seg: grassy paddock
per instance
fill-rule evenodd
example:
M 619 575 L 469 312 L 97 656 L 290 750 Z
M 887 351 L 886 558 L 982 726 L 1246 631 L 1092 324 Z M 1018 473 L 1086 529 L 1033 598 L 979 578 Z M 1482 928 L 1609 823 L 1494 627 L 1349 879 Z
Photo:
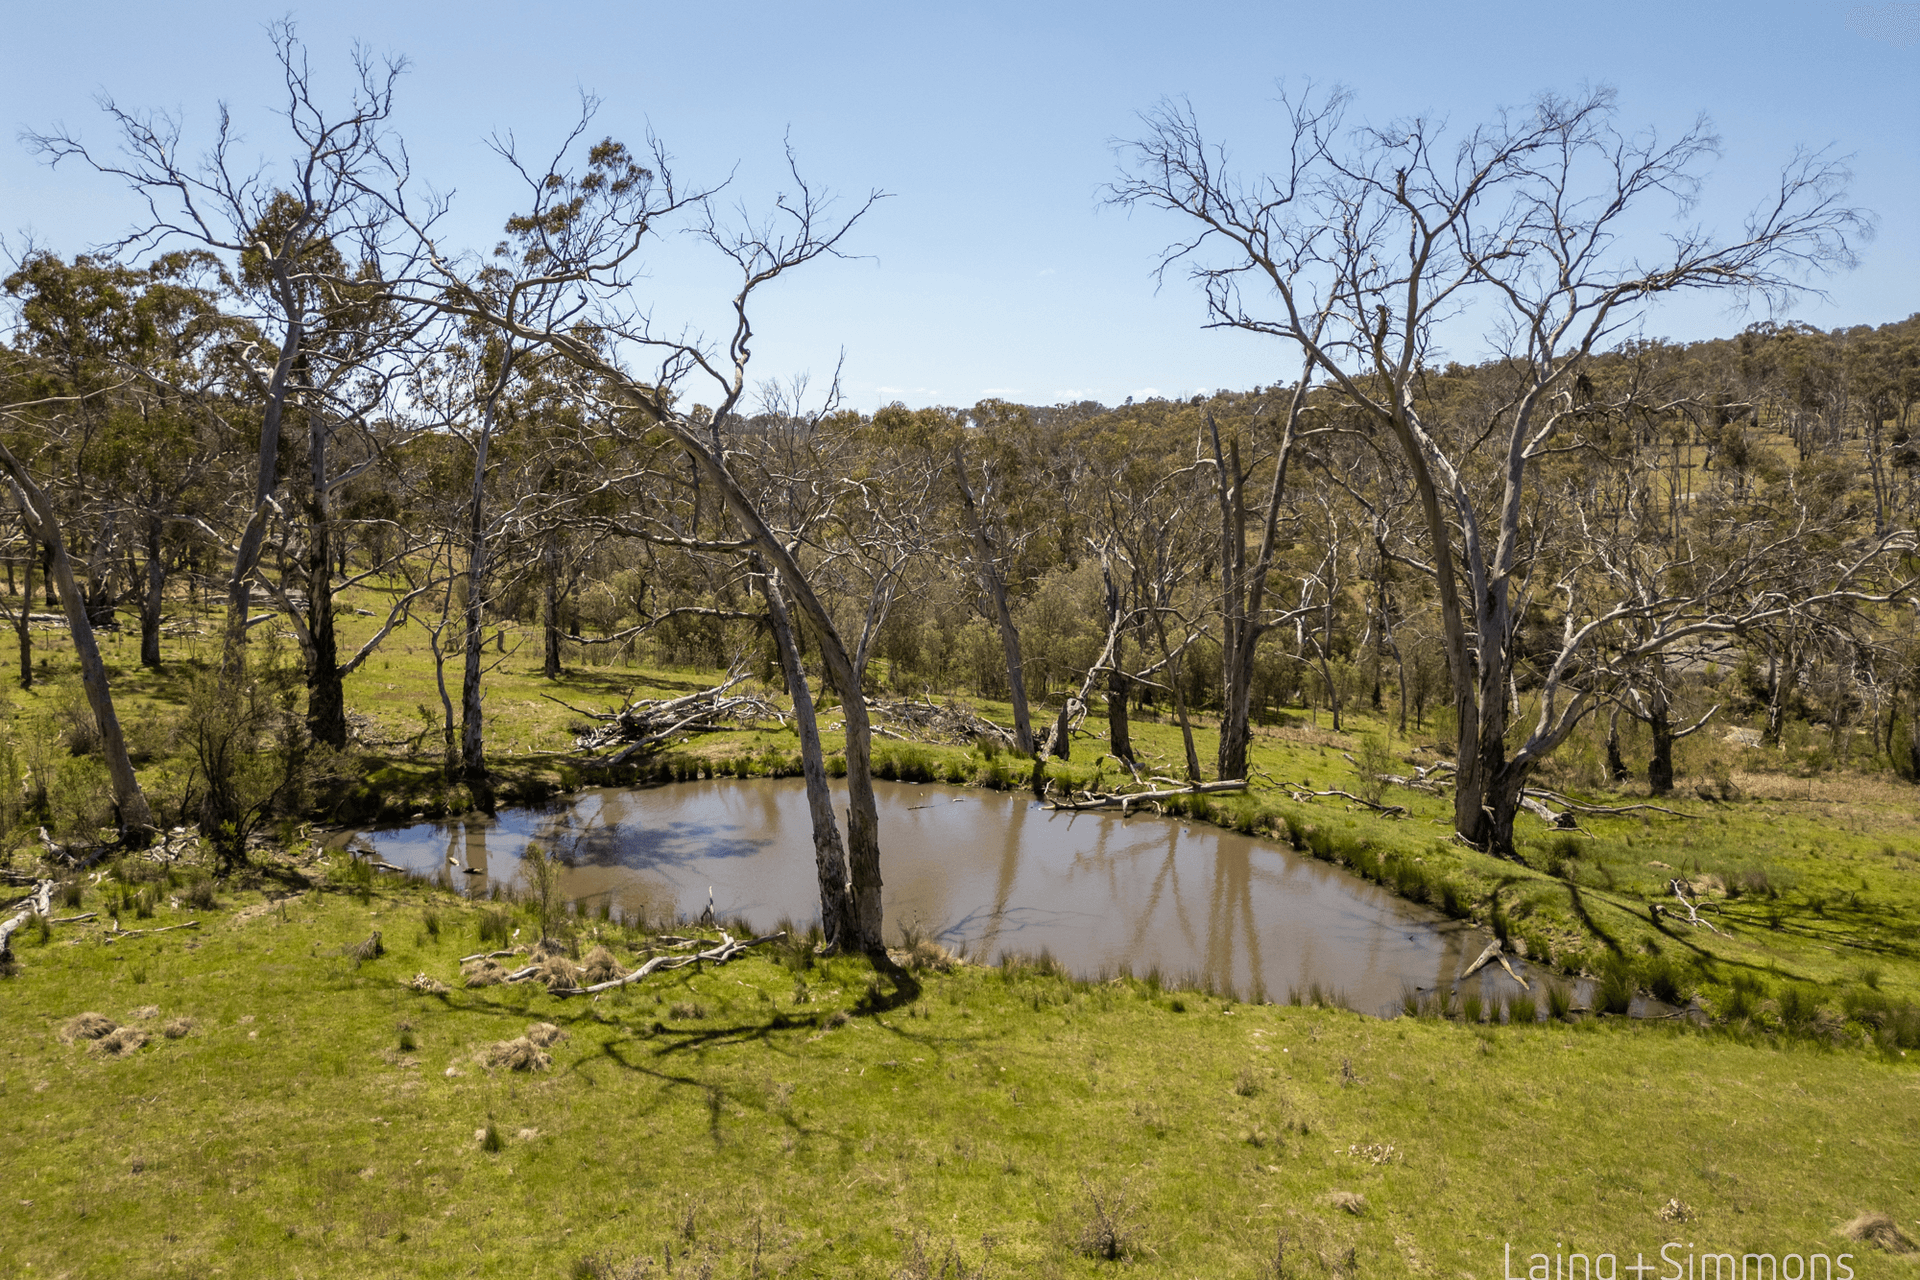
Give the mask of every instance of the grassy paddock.
M 1902 1055 L 1620 1021 L 1474 1026 L 1427 1017 L 1382 1022 L 1336 1009 L 1237 1004 L 1130 978 L 1075 982 L 1044 962 L 908 972 L 772 946 L 726 967 L 678 971 L 594 1000 L 558 998 L 535 986 L 463 988 L 457 960 L 498 935 L 500 908 L 311 862 L 312 888 L 279 869 L 257 890 L 197 890 L 135 875 L 154 894 L 143 928 L 200 920 L 199 928 L 106 942 L 96 921 L 28 937 L 6 989 L 3 1160 L 9 1183 L 7 1270 L 17 1275 L 664 1276 L 1096 1275 L 1122 1257 L 1153 1276 L 1271 1276 L 1278 1245 L 1286 1276 L 1501 1275 L 1502 1249 L 1656 1254 L 1669 1239 L 1738 1252 L 1855 1252 L 1856 1275 L 1907 1274 L 1912 1268 L 1833 1234 L 1859 1212 L 1882 1211 L 1920 1235 L 1920 1130 L 1920 1080 Z M 564 1031 L 544 1072 L 482 1066 L 485 1050 L 545 1021 Z M 145 1045 L 115 1056 L 60 1037 L 83 1010 L 146 1033 Z M 575 949 L 606 943 L 627 966 L 646 954 L 647 936 L 612 923 L 573 922 Z M 85 911 L 133 886 L 82 888 Z M 362 961 L 352 950 L 378 929 L 385 953 Z M 417 973 L 449 985 L 438 995 L 412 989 Z

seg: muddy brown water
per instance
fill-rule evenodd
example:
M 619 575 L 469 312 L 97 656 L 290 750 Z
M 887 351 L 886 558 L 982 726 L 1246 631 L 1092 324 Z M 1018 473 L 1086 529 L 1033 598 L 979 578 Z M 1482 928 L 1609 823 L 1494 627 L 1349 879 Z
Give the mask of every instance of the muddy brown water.
M 1371 1014 L 1397 1013 L 1406 992 L 1445 987 L 1505 998 L 1521 989 L 1494 965 L 1462 984 L 1457 976 L 1484 948 L 1489 935 L 1287 848 L 1210 826 L 1160 817 L 1051 813 L 1022 793 L 878 782 L 885 915 L 890 938 L 904 925 L 980 961 L 1045 951 L 1078 977 L 1158 972 L 1167 983 L 1277 1000 L 1318 990 Z M 424 875 L 443 871 L 471 895 L 522 886 L 519 857 L 530 839 L 559 854 L 565 866 L 561 892 L 582 911 L 695 919 L 712 899 L 716 916 L 770 928 L 777 920 L 817 921 L 817 891 L 803 782 L 794 780 L 710 780 L 644 789 L 589 789 L 551 811 L 503 811 L 497 818 L 435 822 L 352 833 L 339 839 Z M 1542 985 L 1517 964 L 1543 1005 Z

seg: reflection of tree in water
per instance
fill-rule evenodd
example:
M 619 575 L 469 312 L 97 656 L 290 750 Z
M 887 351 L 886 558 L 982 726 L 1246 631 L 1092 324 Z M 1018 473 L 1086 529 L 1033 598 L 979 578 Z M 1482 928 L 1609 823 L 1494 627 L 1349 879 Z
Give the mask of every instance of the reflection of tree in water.
M 555 816 L 538 835 L 568 868 L 623 866 L 638 869 L 679 866 L 707 860 L 752 857 L 778 844 L 776 835 L 749 836 L 738 825 L 691 821 L 672 821 L 635 827 L 608 820 L 598 808 L 586 817 L 570 811 Z

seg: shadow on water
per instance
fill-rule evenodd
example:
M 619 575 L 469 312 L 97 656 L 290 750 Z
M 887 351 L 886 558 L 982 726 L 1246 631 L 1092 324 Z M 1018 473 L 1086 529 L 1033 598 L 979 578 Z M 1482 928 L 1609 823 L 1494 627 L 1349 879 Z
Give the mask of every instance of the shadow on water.
M 1285 847 L 1207 825 L 1153 817 L 1050 813 L 1022 793 L 878 782 L 886 917 L 985 962 L 1005 951 L 1048 952 L 1069 972 L 1084 975 L 1123 972 L 1189 975 L 1211 991 L 1277 999 L 1315 985 L 1366 1013 L 1397 1013 L 1407 991 L 1478 990 L 1489 999 L 1521 993 L 1516 981 L 1492 965 L 1462 984 L 1458 976 L 1488 941 L 1481 931 Z M 566 806 L 336 836 L 420 874 L 444 870 L 457 887 L 475 896 L 520 885 L 519 855 L 536 840 L 563 862 L 562 894 L 581 907 L 659 921 L 692 918 L 712 900 L 719 917 L 760 921 L 815 918 L 817 891 L 804 787 L 800 780 L 721 780 L 636 790 L 606 789 L 581 792 Z M 876 981 L 876 1008 L 911 1002 L 912 977 L 894 973 Z

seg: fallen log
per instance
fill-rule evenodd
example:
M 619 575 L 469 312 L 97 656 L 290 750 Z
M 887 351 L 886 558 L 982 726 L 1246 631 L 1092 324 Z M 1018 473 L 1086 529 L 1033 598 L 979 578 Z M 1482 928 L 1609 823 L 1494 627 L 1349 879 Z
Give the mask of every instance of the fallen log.
M 1084 811 L 1118 807 L 1125 816 L 1133 805 L 1159 802 L 1181 796 L 1245 791 L 1248 785 L 1246 779 L 1231 779 L 1209 783 L 1193 784 L 1152 791 L 1103 793 L 1083 792 L 1077 793 L 1083 799 L 1048 799 L 1050 809 L 1065 811 Z
M 600 723 L 575 737 L 573 751 L 583 765 L 593 768 L 613 768 L 641 753 L 665 743 L 678 733 L 718 731 L 720 721 L 784 720 L 784 713 L 764 699 L 754 695 L 727 696 L 730 690 L 747 678 L 747 672 L 735 671 L 719 686 L 668 700 L 643 699 L 632 701 L 612 711 L 602 712 L 576 707 L 548 693 L 541 696 Z M 607 756 L 591 754 L 608 748 L 618 748 Z
M 116 926 L 108 931 L 104 940 L 111 942 L 127 938 L 156 935 L 162 933 L 176 930 L 198 928 L 201 922 L 195 920 L 172 926 L 144 929 L 124 930 Z
M 684 955 L 663 955 L 654 957 L 629 974 L 583 987 L 549 987 L 549 994 L 558 996 L 591 995 L 633 983 L 657 972 L 666 971 L 704 962 L 723 964 L 744 954 L 749 949 L 787 937 L 786 932 L 782 931 L 748 940 L 736 940 L 722 929 L 720 943 L 708 950 Z M 535 965 L 509 974 L 502 980 L 508 983 L 527 980 L 535 975 L 541 966 Z
M 55 883 L 51 880 L 41 880 L 33 893 L 23 900 L 25 908 L 0 925 L 0 963 L 11 962 L 11 938 L 14 932 L 25 925 L 36 915 L 44 917 L 50 916 L 52 894 Z
M 1498 956 L 1503 948 L 1499 940 L 1491 941 L 1473 962 L 1461 973 L 1456 981 L 1465 980 Z
M 1388 816 L 1409 817 L 1411 811 L 1403 806 L 1375 802 L 1338 788 L 1323 790 L 1289 789 L 1290 798 L 1299 803 L 1308 803 L 1312 798 L 1335 797 L 1342 797 Z
M 1696 927 L 1704 927 L 1716 934 L 1722 933 L 1712 923 L 1700 917 L 1695 904 L 1684 892 L 1682 882 L 1676 878 L 1669 881 L 1671 891 L 1687 910 L 1686 921 Z

